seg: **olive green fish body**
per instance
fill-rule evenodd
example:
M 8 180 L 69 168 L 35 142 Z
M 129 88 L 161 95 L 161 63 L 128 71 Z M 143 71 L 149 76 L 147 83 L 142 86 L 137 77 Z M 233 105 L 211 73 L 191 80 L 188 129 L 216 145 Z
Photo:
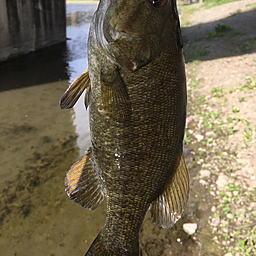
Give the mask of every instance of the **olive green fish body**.
M 110 0 L 101 2 L 91 24 L 88 47 L 88 71 L 90 79 L 90 129 L 92 146 L 86 157 L 71 167 L 66 177 L 66 189 L 70 197 L 87 208 L 93 209 L 100 205 L 105 195 L 107 199 L 107 214 L 106 223 L 86 255 L 116 255 L 139 256 L 139 232 L 146 213 L 151 204 L 151 213 L 154 223 L 159 227 L 170 228 L 180 217 L 186 204 L 188 193 L 188 176 L 185 165 L 182 150 L 186 112 L 186 84 L 184 62 L 179 23 L 175 2 L 171 0 L 163 0 L 163 6 L 154 6 L 143 0 Z

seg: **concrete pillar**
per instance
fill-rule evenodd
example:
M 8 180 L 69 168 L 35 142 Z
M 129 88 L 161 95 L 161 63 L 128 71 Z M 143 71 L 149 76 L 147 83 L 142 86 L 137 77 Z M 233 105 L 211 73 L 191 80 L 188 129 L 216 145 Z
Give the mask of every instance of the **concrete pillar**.
M 50 45 L 65 41 L 66 37 L 66 0 L 0 0 L 0 61 L 41 48 Z

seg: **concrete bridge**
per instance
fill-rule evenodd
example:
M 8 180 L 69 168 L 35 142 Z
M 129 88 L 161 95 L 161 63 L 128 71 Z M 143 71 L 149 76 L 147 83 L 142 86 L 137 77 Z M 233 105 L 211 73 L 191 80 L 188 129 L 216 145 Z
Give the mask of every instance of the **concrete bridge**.
M 0 0 L 0 62 L 19 55 L 61 42 L 66 40 L 66 0 Z

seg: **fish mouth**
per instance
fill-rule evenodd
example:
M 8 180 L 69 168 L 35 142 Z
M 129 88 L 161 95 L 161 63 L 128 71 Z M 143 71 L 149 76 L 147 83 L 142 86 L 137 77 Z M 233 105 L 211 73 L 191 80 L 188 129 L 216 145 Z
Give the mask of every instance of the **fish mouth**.
M 107 20 L 108 18 L 108 11 L 112 0 L 106 0 L 100 2 L 97 12 L 97 15 L 94 16 L 95 30 L 95 40 L 97 44 L 99 49 L 104 53 L 108 60 L 122 69 L 128 68 L 133 71 L 139 68 L 140 64 L 132 58 L 129 53 L 123 50 L 119 41 L 132 43 L 133 40 L 138 40 L 142 37 L 140 35 L 132 34 L 127 33 L 123 31 L 120 31 L 111 26 Z M 122 55 L 122 57 L 119 56 Z

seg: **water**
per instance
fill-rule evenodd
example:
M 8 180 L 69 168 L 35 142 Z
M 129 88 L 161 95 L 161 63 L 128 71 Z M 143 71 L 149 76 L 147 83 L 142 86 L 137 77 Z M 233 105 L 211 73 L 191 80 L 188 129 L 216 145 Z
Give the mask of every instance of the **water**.
M 29 55 L 24 58 L 0 65 L 0 79 L 1 83 L 0 96 L 0 150 L 1 154 L 0 163 L 0 186 L 2 192 L 0 196 L 0 256 L 63 255 L 83 255 L 98 233 L 105 220 L 105 207 L 101 207 L 93 212 L 87 210 L 69 200 L 65 192 L 63 183 L 66 171 L 83 153 L 90 144 L 89 135 L 88 114 L 85 110 L 82 96 L 73 110 L 61 110 L 58 103 L 62 95 L 70 83 L 74 79 L 87 68 L 87 37 L 91 18 L 98 5 L 67 5 L 67 37 L 72 40 L 67 40 L 67 45 L 61 45 Z M 87 225 L 93 222 L 93 226 Z
M 90 146 L 88 114 L 84 106 L 84 94 L 72 110 L 60 110 L 58 102 L 70 83 L 87 68 L 87 39 L 90 21 L 97 5 L 67 4 L 67 44 L 62 44 L 52 48 L 28 55 L 24 58 L 12 61 L 6 64 L 0 65 L 0 135 L 0 185 L 2 192 L 0 196 L 0 255 L 7 256 L 48 256 L 84 255 L 105 222 L 105 204 L 92 212 L 69 200 L 64 190 L 64 182 L 65 173 L 73 163 L 83 155 L 86 148 Z M 193 187 L 193 179 L 192 184 L 190 200 L 182 219 L 171 229 L 165 230 L 155 227 L 147 214 L 143 227 L 140 240 L 142 252 L 152 256 L 163 255 L 199 255 L 200 247 L 203 243 L 184 233 L 182 226 L 184 222 L 198 222 L 206 245 L 210 243 L 210 236 L 209 231 L 206 227 L 209 213 L 209 197 L 205 203 L 201 200 L 205 193 L 197 186 Z M 190 173 L 197 172 L 191 168 Z

